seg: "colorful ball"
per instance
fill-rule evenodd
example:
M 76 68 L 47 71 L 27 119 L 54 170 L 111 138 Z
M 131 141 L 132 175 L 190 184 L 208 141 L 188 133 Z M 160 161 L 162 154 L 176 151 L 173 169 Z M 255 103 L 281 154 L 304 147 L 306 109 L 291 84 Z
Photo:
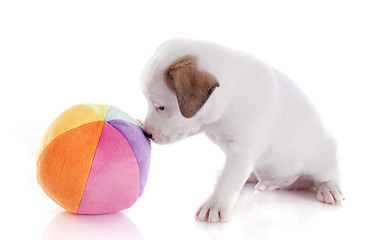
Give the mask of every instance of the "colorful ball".
M 79 214 L 103 214 L 123 210 L 132 206 L 143 192 L 147 181 L 151 151 L 150 140 L 145 137 L 141 124 L 127 114 L 116 107 L 108 105 L 90 104 L 72 106 L 55 119 L 44 135 L 37 158 L 37 180 L 42 189 L 49 197 L 66 210 Z

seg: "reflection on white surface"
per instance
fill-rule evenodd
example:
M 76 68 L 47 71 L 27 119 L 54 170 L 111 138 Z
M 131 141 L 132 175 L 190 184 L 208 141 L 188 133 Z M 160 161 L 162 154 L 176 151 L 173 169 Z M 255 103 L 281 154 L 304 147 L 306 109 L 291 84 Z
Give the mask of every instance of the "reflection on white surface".
M 49 222 L 44 231 L 41 238 L 42 240 L 73 239 L 123 239 L 141 240 L 141 235 L 138 229 L 130 219 L 121 212 L 101 215 L 78 215 L 67 212 L 62 212 Z
M 269 191 L 263 192 L 253 195 L 254 189 L 254 184 L 247 184 L 242 191 L 241 195 L 232 215 L 231 221 L 224 223 L 212 224 L 197 222 L 197 227 L 207 233 L 211 239 L 306 239 L 310 239 L 315 237 L 317 233 L 308 229 L 314 229 L 318 231 L 320 236 L 338 236 L 349 233 L 349 227 L 342 228 L 338 230 L 331 227 L 334 226 L 344 225 L 348 221 L 344 217 L 344 208 L 341 204 L 335 206 L 321 203 L 316 198 L 316 193 L 312 191 Z
M 326 225 L 326 229 L 319 234 L 326 234 L 327 230 L 332 232 L 331 226 L 336 220 L 332 219 L 332 216 L 341 217 L 344 209 L 342 206 L 335 206 L 322 203 L 317 200 L 315 191 L 271 191 L 261 192 L 255 195 L 250 196 L 253 186 L 247 186 L 244 190 L 236 210 L 234 218 L 239 220 L 239 224 L 238 229 L 244 229 L 237 235 L 249 238 L 257 237 L 263 239 L 268 239 L 272 238 L 281 239 L 292 239 L 300 235 L 300 239 L 308 239 L 314 236 L 315 233 L 307 230 L 311 228 L 317 228 L 316 224 L 323 219 L 329 220 L 330 224 Z M 247 200 L 250 204 L 244 204 Z

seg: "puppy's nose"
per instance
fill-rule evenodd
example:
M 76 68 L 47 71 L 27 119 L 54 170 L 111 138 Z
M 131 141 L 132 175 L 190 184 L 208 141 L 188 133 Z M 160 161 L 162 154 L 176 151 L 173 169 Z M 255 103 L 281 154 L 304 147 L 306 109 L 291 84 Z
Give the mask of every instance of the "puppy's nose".
M 149 133 L 144 130 L 143 131 L 143 132 L 146 138 L 152 139 L 150 138 L 152 138 L 152 134 Z

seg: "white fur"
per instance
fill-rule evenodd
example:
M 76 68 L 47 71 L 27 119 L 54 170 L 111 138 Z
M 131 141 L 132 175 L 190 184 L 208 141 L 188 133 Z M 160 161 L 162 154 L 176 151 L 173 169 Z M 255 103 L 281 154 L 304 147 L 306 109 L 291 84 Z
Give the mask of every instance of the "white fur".
M 253 171 L 259 181 L 255 188 L 260 191 L 284 188 L 297 188 L 309 181 L 316 185 L 318 199 L 324 202 L 334 204 L 343 200 L 338 184 L 338 171 L 334 139 L 325 131 L 316 110 L 308 99 L 288 77 L 249 54 L 207 42 L 182 39 L 172 39 L 162 44 L 148 62 L 142 74 L 142 87 L 149 104 L 147 117 L 144 123 L 145 130 L 151 134 L 154 141 L 162 144 L 177 141 L 187 136 L 203 132 L 226 153 L 226 163 L 213 193 L 197 212 L 196 217 L 203 221 L 215 222 L 227 220 L 242 188 Z M 214 75 L 220 83 L 203 107 L 190 119 L 183 117 L 180 112 L 175 94 L 169 90 L 165 82 L 164 70 L 177 59 L 189 54 L 197 56 L 199 68 Z M 165 111 L 159 111 L 158 106 L 165 106 Z

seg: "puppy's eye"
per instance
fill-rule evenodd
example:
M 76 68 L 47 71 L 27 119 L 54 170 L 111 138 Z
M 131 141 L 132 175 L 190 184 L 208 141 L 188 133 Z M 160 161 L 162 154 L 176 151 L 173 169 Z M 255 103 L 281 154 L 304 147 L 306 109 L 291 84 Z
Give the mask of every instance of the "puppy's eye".
M 164 111 L 165 109 L 165 107 L 163 106 L 154 104 L 155 110 L 158 111 Z

